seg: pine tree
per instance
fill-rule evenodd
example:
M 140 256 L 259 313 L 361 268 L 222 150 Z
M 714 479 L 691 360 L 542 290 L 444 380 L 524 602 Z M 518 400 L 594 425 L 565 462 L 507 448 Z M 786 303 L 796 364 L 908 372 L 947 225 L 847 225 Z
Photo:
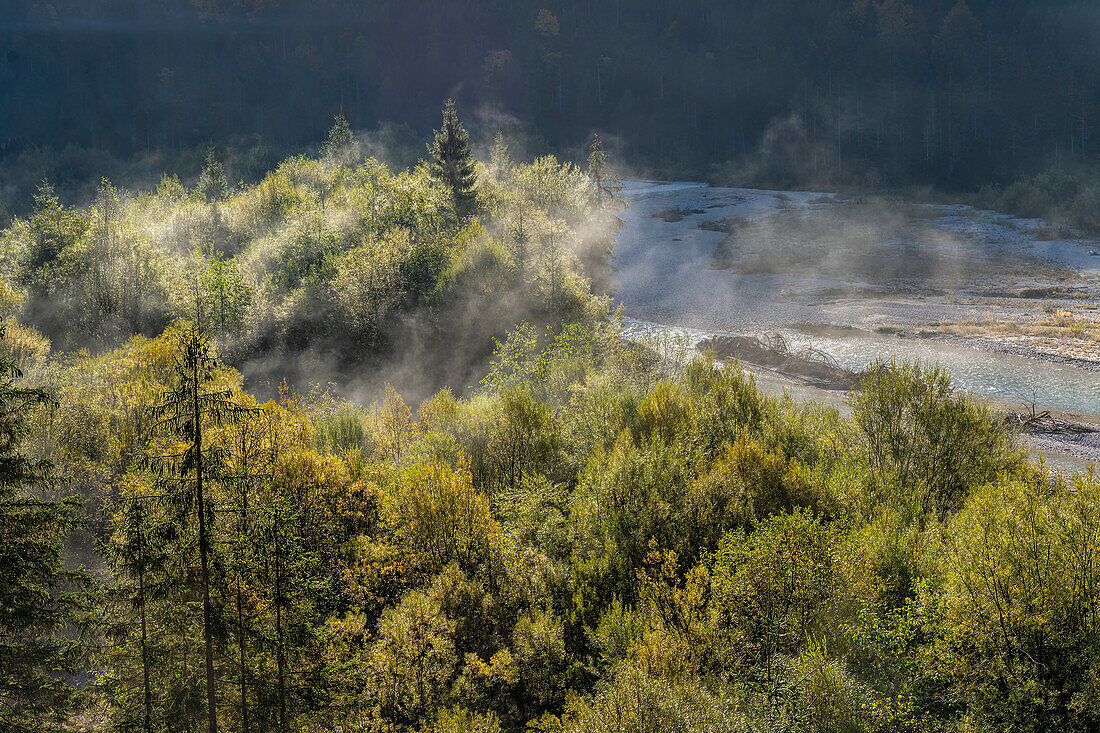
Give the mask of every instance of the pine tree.
M 623 187 L 621 179 L 612 173 L 608 166 L 608 155 L 603 151 L 600 139 L 595 133 L 589 149 L 587 174 L 593 186 L 591 202 L 594 213 L 594 225 L 588 233 L 591 240 L 583 250 L 582 261 L 586 273 L 591 279 L 594 292 L 607 293 L 611 288 L 611 258 L 614 239 L 623 222 L 618 213 L 625 204 L 619 197 Z
M 236 424 L 231 435 L 231 447 L 228 470 L 234 478 L 230 483 L 230 498 L 232 513 L 236 515 L 236 525 L 232 530 L 231 551 L 228 570 L 232 577 L 233 612 L 236 631 L 238 675 L 238 700 L 240 731 L 246 733 L 250 730 L 249 683 L 250 655 L 253 651 L 249 644 L 249 637 L 256 635 L 249 625 L 254 611 L 252 603 L 246 602 L 246 594 L 254 599 L 258 596 L 256 589 L 249 586 L 260 574 L 260 556 L 265 553 L 253 530 L 259 484 L 270 481 L 270 463 L 264 459 L 269 454 L 265 449 L 267 421 L 252 420 Z
M 82 602 L 80 587 L 85 575 L 64 569 L 62 551 L 65 538 L 75 523 L 75 501 L 43 499 L 43 493 L 50 483 L 47 462 L 32 459 L 19 451 L 20 442 L 30 433 L 29 418 L 36 409 L 53 401 L 45 391 L 16 385 L 21 373 L 10 358 L 0 358 L 0 503 L 0 730 L 42 731 L 69 713 L 76 691 L 63 679 L 76 671 L 83 645 L 66 633 L 76 621 Z M 0 324 L 0 339 L 4 338 L 4 328 Z
M 217 384 L 217 362 L 206 339 L 195 328 L 182 332 L 176 360 L 177 387 L 165 394 L 154 412 L 159 426 L 169 429 L 185 446 L 176 463 L 181 478 L 190 483 L 193 493 L 185 495 L 185 504 L 194 504 L 198 522 L 198 540 L 200 559 L 200 578 L 203 603 L 203 631 L 208 722 L 210 733 L 217 732 L 216 692 L 213 656 L 213 611 L 210 595 L 211 576 L 212 514 L 208 496 L 204 492 L 204 483 L 211 469 L 209 463 L 218 461 L 209 441 L 205 436 L 204 429 L 234 422 L 258 411 L 238 405 L 231 390 Z
M 334 118 L 334 125 L 330 130 L 326 141 L 321 148 L 322 156 L 330 159 L 339 164 L 348 163 L 353 151 L 354 139 L 349 125 L 341 110 Z
M 589 150 L 587 161 L 588 167 L 588 175 L 594 185 L 594 195 L 598 206 L 602 206 L 606 202 L 618 201 L 618 195 L 623 188 L 621 179 L 613 175 L 608 168 L 608 157 L 602 148 L 602 144 L 598 134 L 594 134 Z
M 443 110 L 443 123 L 441 129 L 435 132 L 434 141 L 427 147 L 433 159 L 430 166 L 433 176 L 442 182 L 450 191 L 456 213 L 461 217 L 467 216 L 475 211 L 477 206 L 476 175 L 476 166 L 469 143 L 469 135 L 458 118 L 454 100 L 448 99 Z
M 212 145 L 207 151 L 204 166 L 199 179 L 197 189 L 207 202 L 215 202 L 224 198 L 228 192 L 228 185 L 224 170 L 220 161 L 216 158 L 214 149 Z
M 115 710 L 115 723 L 119 728 L 140 726 L 143 731 L 150 733 L 162 717 L 153 683 L 154 679 L 161 690 L 173 693 L 173 676 L 164 663 L 174 639 L 160 632 L 165 614 L 179 613 L 163 602 L 164 589 L 179 579 L 168 579 L 166 570 L 181 548 L 173 541 L 180 538 L 169 513 L 157 510 L 164 504 L 144 489 L 148 484 L 135 482 L 123 490 L 119 508 L 113 518 L 113 531 L 110 539 L 102 544 L 102 551 L 116 573 L 113 587 L 104 593 L 106 633 L 111 642 L 105 650 L 106 664 L 110 672 L 101 679 Z
M 494 178 L 499 182 L 504 182 L 510 179 L 512 168 L 512 163 L 507 143 L 505 142 L 502 131 L 498 131 L 494 138 L 494 142 L 490 157 L 490 162 L 489 169 Z

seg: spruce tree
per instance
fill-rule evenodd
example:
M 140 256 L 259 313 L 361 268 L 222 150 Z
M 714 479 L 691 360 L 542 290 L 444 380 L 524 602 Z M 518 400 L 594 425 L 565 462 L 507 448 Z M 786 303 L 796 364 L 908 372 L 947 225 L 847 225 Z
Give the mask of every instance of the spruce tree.
M 511 175 L 512 163 L 509 151 L 508 146 L 503 137 L 503 132 L 498 130 L 494 138 L 494 142 L 490 157 L 490 171 L 494 178 L 499 182 L 508 181 Z
M 49 499 L 44 496 L 50 484 L 48 464 L 19 451 L 20 442 L 30 433 L 29 419 L 38 407 L 49 404 L 53 399 L 43 390 L 18 386 L 21 373 L 12 360 L 0 356 L 0 486 L 0 730 L 44 730 L 69 715 L 76 691 L 65 681 L 67 676 L 78 671 L 82 647 L 70 632 L 83 604 L 80 588 L 85 575 L 64 569 L 62 550 L 66 536 L 75 524 L 75 501 Z M 0 339 L 4 338 L 4 328 L 0 324 Z
M 200 176 L 197 188 L 207 202 L 213 202 L 225 198 L 228 192 L 228 184 L 222 164 L 216 158 L 214 149 L 212 145 L 207 151 L 203 169 Z
M 587 161 L 588 167 L 588 175 L 594 185 L 594 196 L 599 207 L 608 202 L 618 201 L 618 195 L 623 188 L 621 179 L 611 173 L 608 167 L 608 155 L 603 151 L 601 140 L 595 133 L 590 144 Z
M 615 237 L 623 222 L 617 213 L 626 205 L 619 197 L 623 187 L 621 179 L 609 169 L 607 155 L 604 151 L 598 134 L 594 134 L 587 161 L 587 173 L 592 185 L 590 204 L 592 209 L 594 225 L 587 234 L 589 241 L 583 250 L 582 261 L 586 273 L 592 281 L 593 291 L 597 293 L 609 293 L 611 289 L 611 257 Z
M 201 591 L 203 603 L 203 632 L 208 724 L 210 733 L 217 732 L 216 691 L 213 657 L 213 609 L 210 596 L 213 523 L 214 515 L 204 485 L 222 454 L 206 435 L 206 429 L 234 422 L 259 411 L 238 405 L 231 390 L 218 385 L 217 361 L 206 338 L 195 328 L 182 333 L 176 359 L 176 387 L 164 395 L 154 412 L 160 426 L 166 428 L 183 443 L 184 449 L 174 464 L 188 490 L 184 495 L 184 504 L 194 505 L 197 517 Z
M 476 178 L 476 168 L 469 142 L 469 135 L 458 118 L 454 100 L 448 99 L 443 110 L 443 121 L 441 129 L 435 132 L 434 141 L 427 147 L 432 157 L 430 169 L 434 177 L 445 185 L 450 191 L 455 211 L 460 218 L 475 212 L 477 203 Z
M 321 152 L 324 157 L 329 158 L 338 164 L 348 163 L 353 150 L 354 139 L 349 125 L 341 110 L 334 118 L 334 125 L 330 130 L 326 141 L 322 146 Z
M 101 683 L 113 708 L 112 723 L 120 728 L 137 728 L 150 733 L 164 716 L 154 685 L 170 695 L 176 693 L 174 676 L 167 663 L 178 640 L 165 632 L 165 615 L 179 612 L 164 601 L 165 592 L 181 579 L 171 577 L 169 569 L 183 548 L 177 528 L 173 526 L 171 514 L 161 511 L 163 504 L 156 495 L 142 490 L 144 483 L 127 481 L 112 521 L 112 534 L 100 547 L 116 574 L 111 587 L 103 594 L 105 631 L 109 643 L 104 650 L 104 664 L 109 672 L 102 675 Z

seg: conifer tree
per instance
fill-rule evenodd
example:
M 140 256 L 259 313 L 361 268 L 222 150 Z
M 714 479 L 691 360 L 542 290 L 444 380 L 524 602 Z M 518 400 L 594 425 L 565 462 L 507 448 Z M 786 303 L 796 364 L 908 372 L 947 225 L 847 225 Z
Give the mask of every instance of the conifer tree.
M 512 167 L 512 161 L 510 155 L 508 146 L 503 137 L 503 132 L 498 130 L 494 138 L 494 142 L 490 157 L 490 170 L 495 179 L 499 182 L 505 182 L 510 178 Z
M 220 161 L 216 158 L 214 149 L 212 145 L 207 151 L 204 166 L 200 176 L 197 188 L 207 202 L 213 202 L 225 198 L 228 192 L 228 184 L 223 167 Z
M 341 110 L 334 118 L 334 125 L 330 130 L 326 141 L 322 146 L 321 152 L 324 157 L 329 158 L 340 164 L 348 162 L 355 142 L 349 125 Z
M 105 651 L 111 674 L 104 674 L 103 681 L 117 715 L 116 724 L 120 727 L 137 727 L 139 718 L 141 730 L 150 733 L 162 716 L 154 683 L 163 691 L 171 690 L 175 681 L 164 663 L 174 639 L 162 633 L 164 615 L 177 612 L 164 602 L 164 589 L 172 584 L 165 571 L 181 548 L 173 542 L 180 538 L 169 513 L 158 511 L 163 504 L 142 488 L 147 485 L 136 481 L 134 486 L 124 489 L 119 509 L 114 515 L 112 537 L 101 545 L 104 554 L 118 576 L 104 596 L 107 638 L 112 641 Z M 140 706 L 136 689 L 140 683 Z M 140 682 L 136 668 L 140 664 Z
M 29 419 L 36 409 L 53 401 L 44 390 L 19 386 L 20 371 L 8 357 L 0 358 L 0 484 L 0 730 L 30 731 L 44 730 L 70 712 L 76 691 L 64 680 L 66 675 L 76 672 L 82 644 L 65 632 L 75 623 L 82 604 L 81 585 L 85 575 L 64 569 L 62 551 L 65 538 L 74 525 L 76 504 L 68 500 L 49 500 L 42 495 L 50 483 L 48 463 L 30 458 L 18 449 L 30 430 Z M 0 324 L 0 339 L 4 338 L 4 327 Z
M 608 293 L 611 287 L 611 261 L 614 238 L 624 221 L 617 215 L 625 204 L 619 197 L 623 187 L 622 180 L 608 168 L 608 156 L 604 151 L 598 134 L 594 134 L 589 150 L 587 172 L 593 187 L 591 205 L 594 210 L 595 226 L 590 235 L 595 239 L 584 249 L 583 262 L 586 273 L 591 278 L 593 291 Z
M 201 590 L 203 601 L 203 627 L 208 724 L 210 733 L 217 732 L 216 696 L 212 638 L 213 612 L 210 595 L 213 518 L 208 495 L 204 492 L 204 483 L 211 469 L 209 464 L 219 459 L 204 431 L 209 427 L 221 426 L 241 419 L 258 411 L 238 404 L 231 390 L 223 387 L 217 383 L 217 362 L 208 341 L 194 328 L 182 332 L 176 360 L 176 387 L 165 394 L 154 412 L 158 420 L 157 425 L 167 429 L 183 442 L 184 449 L 174 463 L 185 483 L 184 506 L 193 504 L 197 516 Z
M 590 143 L 587 161 L 588 167 L 588 175 L 595 187 L 594 194 L 598 205 L 602 205 L 606 202 L 616 200 L 623 187 L 621 179 L 614 175 L 608 168 L 608 157 L 602 148 L 602 144 L 598 134 L 594 134 L 592 142 Z
M 433 176 L 442 182 L 450 191 L 456 213 L 461 217 L 467 216 L 475 211 L 477 202 L 476 181 L 476 168 L 469 142 L 469 135 L 458 118 L 454 100 L 448 99 L 443 110 L 443 121 L 441 129 L 435 132 L 434 141 L 427 147 L 432 157 L 430 168 Z

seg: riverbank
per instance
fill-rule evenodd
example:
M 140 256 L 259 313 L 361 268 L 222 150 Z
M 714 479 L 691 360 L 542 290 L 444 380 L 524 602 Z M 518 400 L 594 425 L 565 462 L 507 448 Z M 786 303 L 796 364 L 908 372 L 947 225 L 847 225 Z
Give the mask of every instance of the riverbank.
M 874 359 L 913 359 L 947 369 L 958 387 L 1008 410 L 1033 405 L 1079 421 L 1100 422 L 1100 262 L 1100 242 L 1073 239 L 1051 240 L 1037 222 L 962 206 L 844 198 L 831 194 L 715 188 L 695 183 L 629 182 L 623 191 L 630 203 L 615 252 L 617 296 L 625 308 L 628 338 L 660 333 L 681 340 L 689 348 L 708 336 L 762 338 L 777 332 L 794 350 L 815 349 L 841 368 L 859 373 Z M 1020 438 L 1029 448 L 1078 467 L 1085 461 L 1100 460 L 1100 439 L 1085 434 L 1034 434 Z M 843 406 L 844 393 L 754 365 L 752 370 L 766 390 Z

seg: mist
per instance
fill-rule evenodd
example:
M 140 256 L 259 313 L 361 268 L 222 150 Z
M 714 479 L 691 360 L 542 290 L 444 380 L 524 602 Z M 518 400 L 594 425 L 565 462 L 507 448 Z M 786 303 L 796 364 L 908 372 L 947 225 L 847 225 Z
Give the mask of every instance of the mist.
M 0 17 L 0 730 L 466 733 L 678 733 L 1100 730 L 1100 472 L 1100 7 L 1095 0 L 156 0 L 6 0 Z

